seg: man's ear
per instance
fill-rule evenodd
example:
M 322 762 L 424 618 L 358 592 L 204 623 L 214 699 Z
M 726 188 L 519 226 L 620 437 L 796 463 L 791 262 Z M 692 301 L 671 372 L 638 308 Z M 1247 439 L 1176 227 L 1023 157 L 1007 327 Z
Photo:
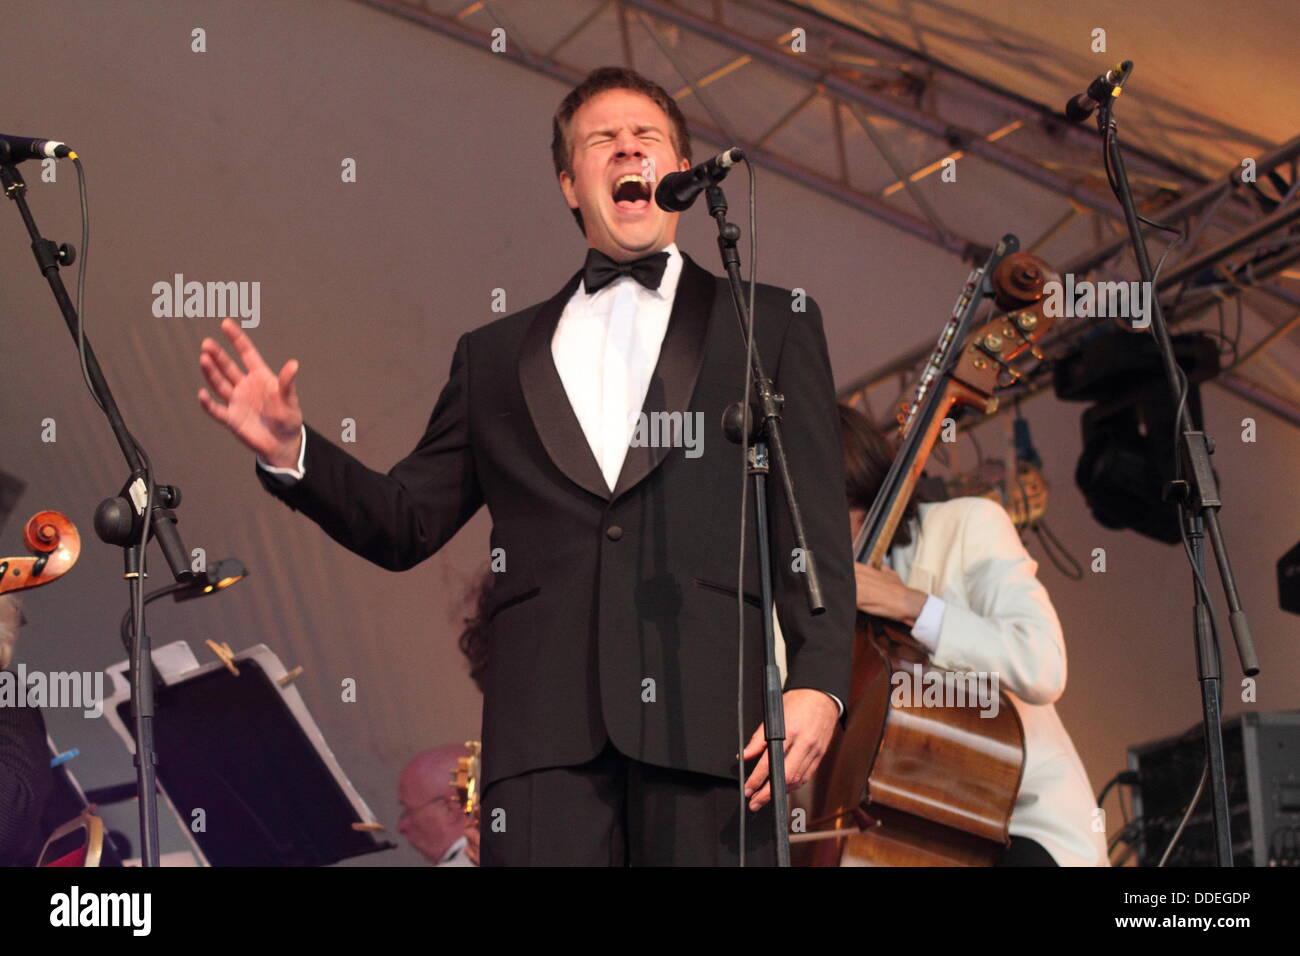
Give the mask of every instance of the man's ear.
M 678 171 L 682 172 L 687 171 L 691 168 L 691 164 L 689 160 L 685 158 L 681 158 L 679 162 Z
M 572 209 L 577 209 L 579 206 L 573 184 L 573 177 L 567 172 L 562 171 L 559 175 L 559 184 L 563 195 L 568 205 Z

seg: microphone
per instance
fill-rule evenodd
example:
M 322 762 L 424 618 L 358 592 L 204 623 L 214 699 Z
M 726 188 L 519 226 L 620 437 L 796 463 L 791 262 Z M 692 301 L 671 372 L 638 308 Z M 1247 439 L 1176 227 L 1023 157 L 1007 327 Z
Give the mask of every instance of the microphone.
M 1132 65 L 1132 61 L 1126 61 L 1094 79 L 1085 92 L 1074 96 L 1065 106 L 1065 115 L 1070 122 L 1078 123 L 1084 121 L 1104 102 L 1122 93 L 1122 86 Z
M 0 163 L 15 164 L 29 159 L 66 158 L 72 154 L 72 150 L 63 142 L 16 136 L 0 133 Z
M 721 181 L 727 174 L 730 168 L 744 159 L 744 153 L 738 148 L 732 147 L 687 171 L 671 173 L 663 176 L 655 192 L 656 203 L 665 211 L 678 212 L 688 209 L 703 190 Z

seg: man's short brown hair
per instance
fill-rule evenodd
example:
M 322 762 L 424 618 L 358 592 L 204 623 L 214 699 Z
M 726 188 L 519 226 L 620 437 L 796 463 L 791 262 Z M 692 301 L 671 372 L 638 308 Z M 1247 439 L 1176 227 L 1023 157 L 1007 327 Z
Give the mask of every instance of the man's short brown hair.
M 668 116 L 672 127 L 670 131 L 672 144 L 679 158 L 691 159 L 691 145 L 688 127 L 684 115 L 668 92 L 657 84 L 631 69 L 611 66 L 595 69 L 565 97 L 553 117 L 552 156 L 557 178 L 563 172 L 573 175 L 572 165 L 573 145 L 570 140 L 571 120 L 579 108 L 597 95 L 606 91 L 624 89 L 642 94 L 659 106 Z M 585 227 L 580 210 L 575 208 L 571 211 L 585 236 Z

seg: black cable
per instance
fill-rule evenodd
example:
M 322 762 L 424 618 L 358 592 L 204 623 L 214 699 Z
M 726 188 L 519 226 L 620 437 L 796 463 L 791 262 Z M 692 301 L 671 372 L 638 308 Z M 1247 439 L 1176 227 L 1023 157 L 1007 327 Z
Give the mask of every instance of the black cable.
M 1236 297 L 1237 311 L 1237 318 L 1236 329 L 1232 343 L 1234 364 L 1237 360 L 1240 341 L 1242 336 L 1244 316 L 1244 303 L 1240 291 Z
M 1186 409 L 1189 390 L 1187 378 L 1175 356 L 1172 364 L 1177 388 L 1177 399 L 1173 422 L 1175 455 L 1174 460 L 1174 481 L 1182 481 L 1183 465 L 1181 450 L 1181 439 L 1184 431 L 1190 431 L 1195 423 L 1189 420 Z M 1196 586 L 1206 609 L 1219 658 L 1219 674 L 1222 675 L 1221 653 L 1214 607 L 1201 569 L 1194 557 L 1180 508 L 1178 524 L 1184 551 L 1191 566 Z M 1123 206 L 1125 200 L 1113 173 L 1110 154 L 1112 146 L 1118 152 L 1117 129 L 1109 102 L 1102 107 L 1101 122 L 1102 127 L 1104 164 L 1112 190 Z M 1185 238 L 1182 231 L 1172 226 L 1147 219 L 1133 210 L 1138 220 L 1160 230 L 1172 233 L 1177 237 L 1165 250 L 1152 275 L 1151 286 L 1152 308 L 1154 312 L 1159 273 L 1170 251 Z M 1156 324 L 1153 315 L 1146 330 L 1157 341 Z M 1138 241 L 1143 241 L 1139 234 Z
M 147 574 L 147 546 L 150 535 L 155 494 L 154 470 L 146 452 L 123 422 L 121 426 L 125 438 L 138 456 L 146 488 L 143 506 L 136 505 L 128 485 L 127 498 L 130 505 L 141 511 L 141 526 L 138 547 L 138 566 L 129 585 L 134 641 L 128 656 L 129 674 L 134 682 L 138 673 L 137 665 L 144 661 L 138 650 L 147 631 L 144 627 L 144 585 Z M 89 212 L 84 168 L 78 156 L 71 157 L 78 176 L 79 202 L 82 219 L 82 239 L 77 282 L 77 342 L 79 361 L 84 381 L 96 404 L 107 417 L 108 411 L 90 376 L 86 354 L 84 311 L 85 279 L 89 240 Z M 142 819 L 142 865 L 150 865 L 151 841 L 146 834 Z M 143 745 L 137 733 L 137 747 Z M 156 852 L 156 843 L 151 849 Z
M 747 801 L 744 792 L 745 776 L 743 752 L 747 741 L 744 720 L 744 579 L 747 536 L 746 527 L 749 478 L 748 453 L 750 442 L 747 426 L 750 419 L 750 400 L 752 377 L 757 258 L 756 203 L 756 178 L 754 166 L 746 156 L 744 161 L 748 173 L 749 201 L 750 263 L 749 296 L 746 335 L 745 379 L 741 412 L 742 429 L 741 456 L 740 536 L 737 587 L 738 656 L 737 673 L 738 787 L 740 802 L 739 827 L 739 867 L 745 867 Z M 770 783 L 771 757 L 768 753 Z
M 1119 197 L 1120 191 L 1110 160 L 1109 147 L 1116 137 L 1117 129 L 1111 115 L 1111 104 L 1108 100 L 1101 108 L 1105 125 L 1103 129 L 1103 162 L 1109 184 L 1113 192 Z M 1137 212 L 1135 207 L 1135 216 L 1141 222 L 1152 227 L 1163 231 L 1176 233 L 1182 239 L 1183 233 L 1175 227 L 1148 219 Z
M 1106 797 L 1113 788 L 1122 782 L 1128 785 L 1133 785 L 1132 781 L 1123 779 L 1132 771 L 1120 771 L 1113 776 L 1103 787 L 1096 799 L 1096 803 L 1099 808 L 1103 807 Z
M 966 430 L 968 436 L 974 446 L 977 458 L 977 469 L 985 460 L 983 455 L 982 448 L 978 439 L 975 434 L 975 428 L 971 427 Z
M 1222 697 L 1222 650 L 1213 606 L 1201 568 L 1192 551 L 1183 512 L 1180 507 L 1178 524 L 1184 551 L 1192 570 L 1199 603 L 1204 602 L 1216 653 L 1218 681 L 1215 686 L 1216 697 Z M 1180 438 L 1190 427 L 1185 428 L 1189 383 L 1175 356 L 1172 365 L 1174 373 L 1177 398 L 1174 417 L 1175 481 L 1182 481 L 1183 467 Z M 1100 118 L 1103 132 L 1103 153 L 1105 166 L 1112 190 L 1123 206 L 1126 202 L 1114 176 L 1110 160 L 1111 147 L 1119 151 L 1116 126 L 1107 103 Z M 1207 756 L 1198 786 L 1178 827 L 1157 865 L 1164 867 L 1202 796 L 1209 774 L 1209 764 Z M 1170 250 L 1184 239 L 1182 232 L 1173 227 L 1149 220 L 1132 210 L 1137 219 L 1155 228 L 1174 233 L 1178 237 L 1167 248 L 1152 276 L 1151 285 L 1152 307 L 1154 311 L 1159 270 Z M 1153 314 L 1148 333 L 1159 341 Z M 1144 241 L 1139 233 L 1136 242 Z M 1187 421 L 1188 426 L 1196 423 Z
M 1223 331 L 1208 327 L 1202 327 L 1194 330 L 1199 334 L 1218 339 L 1218 355 L 1220 359 L 1229 354 L 1233 355 L 1231 361 L 1222 361 L 1220 367 L 1230 366 L 1236 362 L 1237 357 L 1234 340 Z
M 89 240 L 89 217 L 87 191 L 83 165 L 79 157 L 73 155 L 73 163 L 78 176 L 79 200 L 82 222 L 82 235 L 77 278 L 77 341 L 79 361 L 84 381 L 98 407 L 107 415 L 107 409 L 90 378 L 86 354 L 84 306 L 85 279 Z M 148 455 L 124 424 L 125 435 L 143 463 L 146 492 L 139 548 L 139 562 L 138 575 L 131 588 L 133 605 L 137 614 L 142 613 L 143 582 L 146 576 L 146 550 L 150 531 L 155 489 L 153 469 Z
M 1188 804 L 1187 809 L 1180 821 L 1173 835 L 1156 865 L 1161 868 L 1165 867 L 1170 856 L 1181 837 L 1192 814 L 1199 803 L 1205 788 L 1209 773 L 1208 758 L 1203 764 L 1202 772 L 1196 790 Z
M 1125 821 L 1112 839 L 1107 842 L 1107 858 L 1111 855 L 1120 842 L 1125 842 L 1132 846 L 1133 840 L 1140 831 L 1142 824 L 1141 818 L 1129 819 L 1128 812 L 1123 800 L 1123 790 L 1119 794 L 1121 813 Z M 1108 781 L 1096 799 L 1096 806 L 1104 810 L 1105 799 L 1113 788 L 1120 784 L 1130 787 L 1138 785 L 1138 775 L 1133 771 L 1119 771 Z
M 1221 344 L 1218 350 L 1220 357 L 1224 354 L 1225 350 L 1224 345 L 1229 341 L 1226 334 L 1225 325 L 1223 303 L 1222 299 L 1216 299 L 1218 323 L 1218 335 L 1221 340 Z
M 1079 563 L 1051 530 L 1045 519 L 1041 519 L 1030 526 L 1043 548 L 1045 554 L 1057 569 L 1067 578 L 1074 581 L 1082 580 L 1084 573 L 1082 567 Z M 1058 549 L 1061 558 L 1069 562 L 1073 569 L 1065 568 L 1054 553 L 1053 548 Z
M 83 166 L 79 157 L 74 155 L 73 162 L 78 177 L 79 199 L 82 220 L 81 247 L 78 262 L 77 291 L 77 340 L 79 360 L 84 382 L 100 410 L 106 414 L 106 409 L 91 380 L 86 359 L 84 327 L 84 291 L 89 239 L 89 218 L 87 192 Z

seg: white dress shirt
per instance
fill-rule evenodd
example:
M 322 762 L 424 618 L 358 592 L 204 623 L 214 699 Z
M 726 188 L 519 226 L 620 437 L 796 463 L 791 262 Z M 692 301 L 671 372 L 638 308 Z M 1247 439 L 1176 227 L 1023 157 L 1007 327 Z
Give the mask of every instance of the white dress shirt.
M 616 485 L 654 371 L 669 321 L 684 260 L 675 242 L 662 250 L 670 255 L 658 290 L 648 289 L 630 276 L 621 276 L 592 294 L 581 281 L 562 313 L 551 341 L 552 357 L 572 407 L 611 491 Z M 259 467 L 286 480 L 299 480 L 304 476 L 305 424 L 297 468 L 271 467 L 258 456 Z
M 551 342 L 552 357 L 574 412 L 611 491 L 616 485 L 657 361 L 670 318 L 683 261 L 675 242 L 663 250 L 670 255 L 658 290 L 650 290 L 630 276 L 622 276 L 591 294 L 581 282 L 563 310 Z
M 264 461 L 260 455 L 256 456 L 257 465 L 263 470 L 278 477 L 282 483 L 290 484 L 305 477 L 304 463 L 306 436 L 305 422 L 300 430 L 300 450 L 296 467 L 288 468 L 273 466 Z

